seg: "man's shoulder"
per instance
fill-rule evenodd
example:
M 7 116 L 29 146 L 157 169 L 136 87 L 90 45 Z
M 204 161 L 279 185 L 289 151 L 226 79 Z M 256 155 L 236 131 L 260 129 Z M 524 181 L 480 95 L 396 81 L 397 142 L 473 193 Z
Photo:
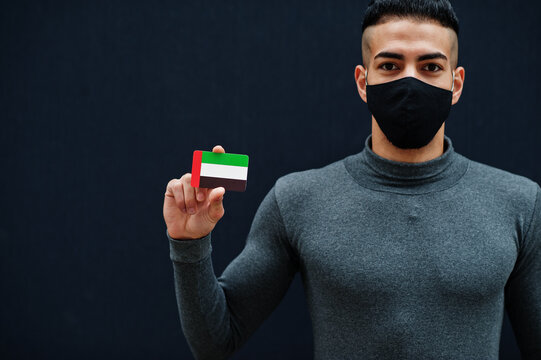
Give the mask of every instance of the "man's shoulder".
M 470 159 L 470 167 L 469 171 L 470 175 L 476 177 L 480 181 L 487 182 L 499 187 L 503 186 L 506 187 L 510 186 L 522 188 L 529 188 L 538 186 L 536 182 L 525 176 L 514 173 L 510 171 Z
M 307 195 L 316 193 L 322 195 L 322 192 L 328 192 L 334 185 L 338 185 L 344 181 L 343 177 L 345 173 L 343 163 L 344 158 L 317 168 L 313 168 L 292 172 L 284 175 L 278 178 L 275 185 L 277 196 L 281 197 L 297 199 L 303 198 Z
M 479 190 L 482 189 L 501 196 L 505 196 L 517 200 L 522 199 L 528 203 L 535 199 L 539 188 L 539 184 L 525 176 L 521 175 L 490 165 L 476 161 L 470 159 L 469 168 L 467 172 L 467 180 L 469 184 Z

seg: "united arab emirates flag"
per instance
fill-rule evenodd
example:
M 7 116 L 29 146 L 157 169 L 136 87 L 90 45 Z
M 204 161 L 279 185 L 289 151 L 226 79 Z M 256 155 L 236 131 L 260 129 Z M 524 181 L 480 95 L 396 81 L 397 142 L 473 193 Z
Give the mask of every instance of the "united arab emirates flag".
M 193 187 L 212 188 L 223 186 L 226 191 L 245 191 L 247 183 L 248 163 L 249 159 L 248 155 L 227 153 L 217 153 L 206 151 L 195 150 L 193 154 L 191 184 Z

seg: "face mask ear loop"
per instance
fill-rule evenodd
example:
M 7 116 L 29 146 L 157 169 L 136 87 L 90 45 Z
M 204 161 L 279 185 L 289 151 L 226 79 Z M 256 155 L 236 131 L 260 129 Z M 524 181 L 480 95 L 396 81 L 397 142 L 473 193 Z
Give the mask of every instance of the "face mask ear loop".
M 367 80 L 367 70 L 365 70 L 365 85 L 368 85 Z
M 452 75 L 452 87 L 451 92 L 453 92 L 454 88 L 454 81 L 455 73 L 453 70 Z

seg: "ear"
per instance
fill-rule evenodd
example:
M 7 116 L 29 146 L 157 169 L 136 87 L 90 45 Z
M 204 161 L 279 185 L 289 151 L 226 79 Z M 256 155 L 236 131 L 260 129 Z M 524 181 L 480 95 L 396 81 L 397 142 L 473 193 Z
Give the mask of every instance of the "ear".
M 454 105 L 458 102 L 460 97 L 462 93 L 464 83 L 465 75 L 465 69 L 462 67 L 458 67 L 455 69 L 454 82 L 454 87 L 452 99 L 452 105 Z
M 367 102 L 366 91 L 365 68 L 361 65 L 357 65 L 355 68 L 354 76 L 359 95 L 365 103 Z

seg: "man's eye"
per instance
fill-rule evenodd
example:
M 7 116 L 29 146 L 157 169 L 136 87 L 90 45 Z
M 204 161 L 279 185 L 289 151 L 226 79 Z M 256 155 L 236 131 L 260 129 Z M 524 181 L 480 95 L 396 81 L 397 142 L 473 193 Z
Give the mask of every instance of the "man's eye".
M 436 72 L 442 70 L 442 69 L 439 65 L 434 63 L 430 63 L 425 66 L 424 69 L 428 70 L 430 72 Z
M 396 64 L 390 63 L 385 63 L 380 66 L 383 70 L 390 71 L 399 69 L 394 65 Z

